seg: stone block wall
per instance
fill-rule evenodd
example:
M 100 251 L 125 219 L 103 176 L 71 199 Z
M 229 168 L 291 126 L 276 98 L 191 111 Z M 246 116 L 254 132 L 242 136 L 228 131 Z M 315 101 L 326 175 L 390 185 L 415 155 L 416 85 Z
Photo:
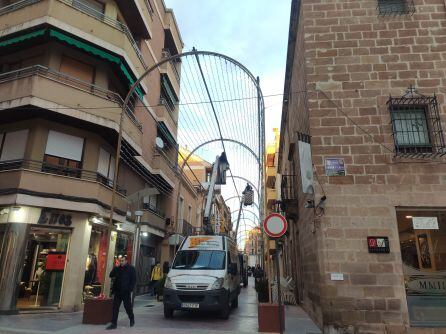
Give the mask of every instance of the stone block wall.
M 340 333 L 440 333 L 443 329 L 411 328 L 409 323 L 396 216 L 396 208 L 446 208 L 446 167 L 444 158 L 403 158 L 395 156 L 390 114 L 386 103 L 390 96 L 401 97 L 412 84 L 422 95 L 437 96 L 443 130 L 446 126 L 445 84 L 446 56 L 446 3 L 442 0 L 414 0 L 415 11 L 414 15 L 379 16 L 376 0 L 302 0 L 289 93 L 289 103 L 285 106 L 286 122 L 282 124 L 283 142 L 281 159 L 283 170 L 294 168 L 299 173 L 298 165 L 287 160 L 289 142 L 298 142 L 293 132 L 310 130 L 313 164 L 319 181 L 316 185 L 316 201 L 325 193 L 327 197 L 326 213 L 318 220 L 303 205 L 307 197 L 300 193 L 299 235 L 304 285 L 304 307 L 327 332 Z M 390 254 L 368 254 L 366 237 L 371 235 L 389 236 L 390 242 Z M 344 158 L 347 176 L 325 177 L 324 158 Z M 344 273 L 344 281 L 330 281 L 331 272 Z

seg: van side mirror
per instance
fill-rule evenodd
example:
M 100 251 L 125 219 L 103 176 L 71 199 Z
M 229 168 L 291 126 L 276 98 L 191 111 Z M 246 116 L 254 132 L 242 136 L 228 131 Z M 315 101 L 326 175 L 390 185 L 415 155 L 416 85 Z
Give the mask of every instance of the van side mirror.
M 228 272 L 233 275 L 237 275 L 237 264 L 235 263 L 230 263 L 228 268 Z

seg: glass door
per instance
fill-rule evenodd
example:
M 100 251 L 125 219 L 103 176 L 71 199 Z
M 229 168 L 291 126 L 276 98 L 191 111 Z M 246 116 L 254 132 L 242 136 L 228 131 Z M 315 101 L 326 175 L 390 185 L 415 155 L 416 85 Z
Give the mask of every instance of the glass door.
M 446 326 L 446 211 L 418 210 L 405 210 L 397 212 L 398 225 L 402 260 L 410 322 L 414 326 Z

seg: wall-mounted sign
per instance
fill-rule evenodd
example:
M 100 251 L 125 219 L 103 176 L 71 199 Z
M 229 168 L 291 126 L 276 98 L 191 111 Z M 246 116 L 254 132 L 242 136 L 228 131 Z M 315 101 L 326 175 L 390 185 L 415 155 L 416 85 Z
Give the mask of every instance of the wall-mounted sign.
M 368 238 L 367 236 L 368 249 L 369 253 L 390 253 L 389 237 L 383 237 L 369 236 Z
M 438 230 L 439 228 L 438 221 L 437 217 L 413 217 L 412 219 L 413 225 L 413 229 L 421 229 L 434 230 Z
M 344 280 L 344 276 L 343 273 L 331 273 L 330 275 L 330 279 L 333 281 L 342 281 Z
M 47 224 L 52 225 L 56 225 L 56 224 L 68 227 L 69 226 L 71 226 L 72 222 L 72 216 L 67 214 L 61 214 L 57 212 L 54 212 L 48 209 L 42 209 L 41 212 L 39 219 L 37 223 L 43 225 Z
M 325 158 L 325 172 L 326 176 L 344 176 L 346 175 L 345 168 L 345 164 L 344 159 L 340 158 Z
M 272 213 L 266 217 L 263 223 L 264 232 L 269 236 L 273 238 L 278 238 L 282 236 L 286 233 L 287 229 L 287 222 L 285 217 L 279 214 L 275 213 Z
M 45 270 L 48 271 L 63 271 L 65 266 L 66 258 L 66 253 L 64 252 L 52 252 L 47 255 L 46 259 L 46 263 Z

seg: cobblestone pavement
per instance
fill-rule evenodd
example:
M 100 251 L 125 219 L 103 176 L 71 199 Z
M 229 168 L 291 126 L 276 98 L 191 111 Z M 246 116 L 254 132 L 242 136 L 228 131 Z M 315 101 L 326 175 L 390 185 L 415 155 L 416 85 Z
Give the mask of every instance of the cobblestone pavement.
M 0 334 L 48 334 L 52 333 L 63 334 L 86 334 L 112 333 L 119 334 L 123 333 L 136 334 L 144 333 L 151 334 L 171 334 L 175 333 L 196 334 L 207 333 L 211 334 L 240 333 L 258 333 L 257 316 L 257 304 L 255 291 L 252 284 L 243 290 L 239 298 L 239 308 L 232 310 L 229 320 L 220 319 L 216 313 L 203 313 L 175 312 L 173 319 L 164 319 L 162 302 L 158 302 L 149 296 L 136 297 L 134 310 L 136 322 L 135 327 L 130 328 L 128 319 L 122 306 L 117 330 L 111 331 L 106 331 L 104 326 L 82 325 L 82 312 L 68 313 L 33 313 L 8 316 L 0 316 Z M 286 333 L 310 334 L 321 333 L 311 320 L 301 308 L 295 307 L 287 307 L 286 314 Z

